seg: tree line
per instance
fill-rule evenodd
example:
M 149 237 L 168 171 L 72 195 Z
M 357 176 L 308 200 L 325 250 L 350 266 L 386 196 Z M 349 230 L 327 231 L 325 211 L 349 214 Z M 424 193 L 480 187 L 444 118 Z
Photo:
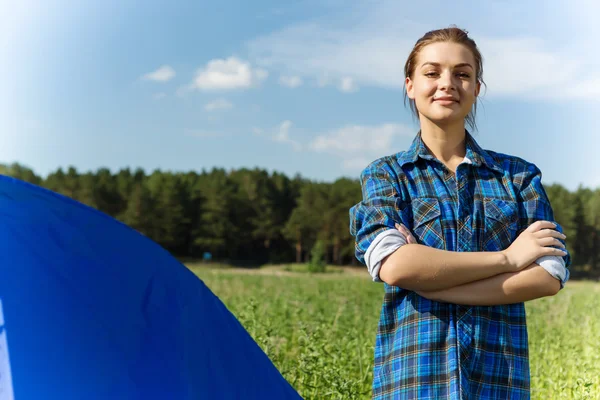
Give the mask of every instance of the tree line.
M 81 173 L 72 167 L 59 169 L 44 178 L 37 175 L 28 167 L 16 163 L 9 165 L 0 165 L 0 174 L 11 176 L 55 191 L 99 210 L 119 220 L 147 236 L 181 259 L 198 259 L 207 251 L 211 253 L 214 260 L 235 265 L 252 266 L 273 263 L 306 262 L 316 244 L 323 248 L 326 263 L 340 265 L 358 265 L 354 255 L 354 241 L 349 232 L 349 209 L 362 199 L 359 179 L 341 178 L 331 183 L 315 182 L 297 175 L 290 178 L 281 173 L 270 173 L 261 169 L 226 170 L 221 168 L 198 172 L 175 172 L 155 170 L 148 174 L 142 169 L 124 168 L 115 173 L 103 167 L 93 172 Z M 570 251 L 573 257 L 572 277 L 600 277 L 600 188 L 594 189 L 581 187 L 571 192 L 558 183 L 545 186 L 553 207 L 556 219 L 564 228 Z

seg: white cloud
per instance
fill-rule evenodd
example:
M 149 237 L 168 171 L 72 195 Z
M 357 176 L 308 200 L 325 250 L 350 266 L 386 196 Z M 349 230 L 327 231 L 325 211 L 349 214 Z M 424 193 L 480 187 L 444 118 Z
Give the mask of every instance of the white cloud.
M 300 143 L 290 138 L 289 131 L 292 125 L 292 122 L 288 120 L 284 120 L 280 125 L 277 132 L 271 138 L 276 142 L 293 145 L 294 150 L 299 151 L 301 147 Z
M 295 151 L 299 151 L 302 149 L 302 145 L 298 141 L 294 140 L 290 137 L 289 131 L 293 124 L 290 120 L 285 120 L 275 129 L 271 132 L 266 132 L 260 128 L 254 127 L 252 130 L 253 134 L 257 136 L 266 137 L 273 141 L 278 143 L 291 145 Z
M 411 141 L 416 132 L 409 126 L 391 123 L 376 125 L 348 125 L 319 135 L 312 140 L 308 147 L 312 151 L 340 158 L 341 167 L 346 171 L 354 173 L 361 171 L 371 162 L 376 159 L 394 153 L 393 149 L 397 147 L 394 141 L 398 138 L 404 138 Z
M 341 79 L 339 87 L 340 90 L 345 93 L 350 93 L 354 92 L 358 90 L 358 87 L 352 78 L 348 77 L 345 77 Z
M 472 21 L 457 10 L 448 10 L 446 17 L 433 16 L 427 19 L 419 9 L 407 10 L 405 4 L 390 0 L 384 0 L 374 3 L 349 6 L 330 16 L 299 23 L 249 41 L 247 46 L 251 59 L 271 70 L 279 70 L 316 80 L 318 86 L 322 87 L 335 82 L 340 90 L 348 92 L 364 86 L 371 86 L 401 90 L 404 84 L 403 67 L 410 50 L 418 38 L 427 31 L 436 27 L 447 26 L 448 22 L 435 22 L 439 20 L 469 21 L 462 24 L 471 27 L 469 31 L 477 42 L 484 57 L 484 79 L 488 85 L 486 95 L 543 100 L 570 100 L 578 98 L 596 99 L 600 94 L 597 84 L 587 85 L 594 77 L 592 72 L 600 67 L 597 56 L 580 51 L 571 45 L 560 44 L 528 23 L 522 6 L 516 3 L 478 5 L 481 11 L 487 9 L 488 19 Z M 507 32 L 499 29 L 500 20 L 515 13 L 515 28 L 501 37 L 488 32 Z M 559 15 L 544 14 L 546 26 L 563 22 Z M 398 15 L 414 14 L 416 19 L 427 20 L 427 24 L 399 19 Z M 576 20 L 572 25 L 576 30 Z M 588 45 L 593 47 L 593 39 Z
M 568 89 L 569 85 L 576 84 L 578 77 L 578 69 L 581 68 L 581 63 L 557 52 L 545 49 L 546 46 L 542 40 L 533 38 L 522 38 L 498 39 L 482 38 L 479 43 L 485 58 L 484 63 L 484 79 L 488 86 L 490 95 L 525 95 L 535 98 L 551 97 L 555 98 L 571 94 Z
M 159 100 L 165 97 L 166 97 L 166 93 L 162 92 L 157 93 L 153 94 L 153 96 L 152 96 L 154 100 Z
M 348 76 L 344 76 L 336 80 L 326 74 L 317 77 L 316 80 L 317 87 L 323 88 L 336 83 L 337 80 L 337 89 L 344 93 L 352 93 L 358 91 L 359 88 L 354 78 Z
M 339 158 L 342 168 L 355 172 L 363 168 L 371 161 L 379 157 L 392 154 L 396 147 L 395 138 L 401 138 L 412 139 L 416 133 L 413 128 L 401 124 L 391 123 L 386 123 L 378 125 L 347 125 L 331 131 L 320 134 L 304 145 L 289 135 L 294 124 L 289 120 L 284 120 L 275 129 L 266 131 L 257 127 L 252 127 L 252 133 L 257 136 L 267 138 L 275 142 L 291 145 L 296 152 L 305 149 L 316 153 Z
M 292 125 L 292 122 L 288 120 L 282 122 L 277 133 L 275 134 L 273 138 L 275 141 L 284 142 L 288 140 L 289 140 L 289 130 Z
M 281 85 L 291 88 L 295 88 L 301 86 L 303 82 L 301 78 L 298 76 L 281 76 L 279 81 Z
M 592 100 L 597 99 L 600 95 L 600 79 L 589 79 L 576 84 L 566 89 L 568 97 L 575 98 L 587 99 Z
M 327 20 L 322 23 L 311 22 L 294 25 L 268 35 L 256 38 L 248 43 L 248 51 L 257 62 L 270 68 L 285 70 L 300 76 L 311 76 L 318 80 L 318 86 L 329 85 L 332 81 L 339 82 L 344 78 L 351 77 L 357 84 L 398 87 L 402 86 L 401 67 L 409 47 L 409 39 L 402 39 L 402 35 L 395 34 L 384 24 L 381 29 L 372 29 L 368 27 L 350 25 L 339 27 L 331 27 Z
M 347 125 L 337 129 L 318 136 L 312 141 L 309 147 L 313 150 L 319 152 L 326 152 L 341 155 L 349 154 L 374 153 L 379 153 L 390 151 L 392 147 L 392 142 L 395 137 L 403 135 L 414 135 L 414 130 L 409 127 L 400 124 L 388 123 L 372 126 L 358 125 Z
M 233 105 L 232 103 L 224 99 L 218 99 L 206 104 L 204 107 L 205 111 L 211 112 L 219 110 L 223 110 L 230 109 L 234 106 Z
M 357 171 L 366 166 L 368 162 L 380 157 L 393 153 L 394 141 L 397 137 L 404 137 L 408 138 L 415 135 L 414 129 L 404 125 L 392 123 L 368 126 L 364 125 L 347 125 L 335 130 L 320 135 L 313 139 L 308 146 L 310 150 L 320 153 L 325 153 L 339 157 L 343 168 L 347 170 Z
M 144 75 L 142 78 L 144 80 L 149 80 L 157 82 L 166 82 L 172 79 L 176 74 L 173 68 L 167 65 L 164 65 L 154 71 Z
M 190 89 L 205 90 L 222 90 L 245 89 L 257 86 L 268 77 L 268 72 L 260 68 L 253 68 L 250 64 L 235 57 L 230 57 L 226 59 L 214 59 L 208 62 L 206 66 L 198 70 Z
M 347 171 L 360 171 L 367 167 L 370 163 L 375 160 L 363 157 L 357 156 L 358 157 L 344 159 L 342 162 L 342 168 Z

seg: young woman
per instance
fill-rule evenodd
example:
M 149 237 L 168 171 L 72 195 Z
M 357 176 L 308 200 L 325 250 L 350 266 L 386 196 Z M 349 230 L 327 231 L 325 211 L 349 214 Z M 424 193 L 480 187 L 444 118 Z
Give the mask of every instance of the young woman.
M 530 387 L 525 301 L 557 294 L 569 277 L 570 256 L 565 247 L 563 230 L 554 220 L 552 209 L 541 182 L 541 172 L 535 165 L 517 157 L 481 149 L 464 125 L 475 127 L 474 113 L 483 78 L 482 57 L 475 43 L 466 32 L 456 27 L 426 33 L 416 44 L 405 65 L 406 94 L 420 122 L 420 129 L 409 149 L 374 161 L 361 174 L 363 200 L 350 209 L 350 229 L 356 240 L 356 257 L 367 266 L 374 281 L 384 282 L 385 292 L 376 342 L 373 388 L 373 399 L 529 399 Z

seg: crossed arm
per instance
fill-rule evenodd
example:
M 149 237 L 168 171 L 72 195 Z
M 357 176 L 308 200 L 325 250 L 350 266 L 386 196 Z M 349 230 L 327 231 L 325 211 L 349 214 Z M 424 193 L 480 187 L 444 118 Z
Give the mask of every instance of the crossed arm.
M 547 271 L 545 261 L 539 261 L 542 256 L 564 257 L 566 267 L 570 262 L 570 256 L 556 247 L 565 247 L 558 239 L 565 239 L 564 235 L 554 230 L 557 225 L 546 220 L 554 220 L 551 206 L 541 184 L 541 171 L 532 163 L 515 163 L 510 170 L 520 210 L 519 215 L 523 221 L 535 221 L 511 245 L 511 251 L 485 252 L 459 252 L 438 250 L 409 241 L 381 260 L 379 257 L 372 262 L 368 244 L 373 242 L 373 226 L 391 227 L 395 217 L 411 204 L 404 198 L 411 198 L 396 183 L 402 173 L 395 170 L 386 159 L 380 159 L 369 166 L 361 174 L 361 186 L 364 200 L 351 210 L 351 233 L 357 237 L 357 255 L 361 261 L 365 261 L 372 273 L 386 283 L 416 292 L 422 296 L 439 301 L 470 305 L 494 305 L 518 303 L 556 294 L 560 289 L 562 283 Z M 543 267 L 535 263 L 542 263 Z
M 486 306 L 508 304 L 528 301 L 543 297 L 555 295 L 560 289 L 560 282 L 539 265 L 534 263 L 519 272 L 503 273 L 484 279 L 444 289 L 429 291 L 415 291 L 420 295 L 432 300 L 457 304 Z
M 398 227 L 399 231 L 406 236 L 408 244 L 401 247 L 383 260 L 380 275 L 381 279 L 389 284 L 399 286 L 411 290 L 428 299 L 456 304 L 473 305 L 497 305 L 524 302 L 542 297 L 555 295 L 560 289 L 560 282 L 539 265 L 534 262 L 516 272 L 504 252 L 484 252 L 462 253 L 443 251 L 417 244 L 409 231 L 402 227 Z

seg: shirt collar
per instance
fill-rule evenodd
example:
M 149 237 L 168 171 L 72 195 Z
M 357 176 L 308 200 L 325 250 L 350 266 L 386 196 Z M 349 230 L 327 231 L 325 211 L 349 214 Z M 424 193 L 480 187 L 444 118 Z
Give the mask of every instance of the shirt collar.
M 466 159 L 470 160 L 471 164 L 478 167 L 483 165 L 500 172 L 502 171 L 501 166 L 491 157 L 489 153 L 479 146 L 479 145 L 469 132 L 465 130 L 466 136 Z M 422 140 L 421 131 L 419 131 L 408 150 L 400 154 L 398 161 L 401 167 L 410 162 L 414 163 L 419 158 L 434 160 L 435 158 L 429 151 Z

